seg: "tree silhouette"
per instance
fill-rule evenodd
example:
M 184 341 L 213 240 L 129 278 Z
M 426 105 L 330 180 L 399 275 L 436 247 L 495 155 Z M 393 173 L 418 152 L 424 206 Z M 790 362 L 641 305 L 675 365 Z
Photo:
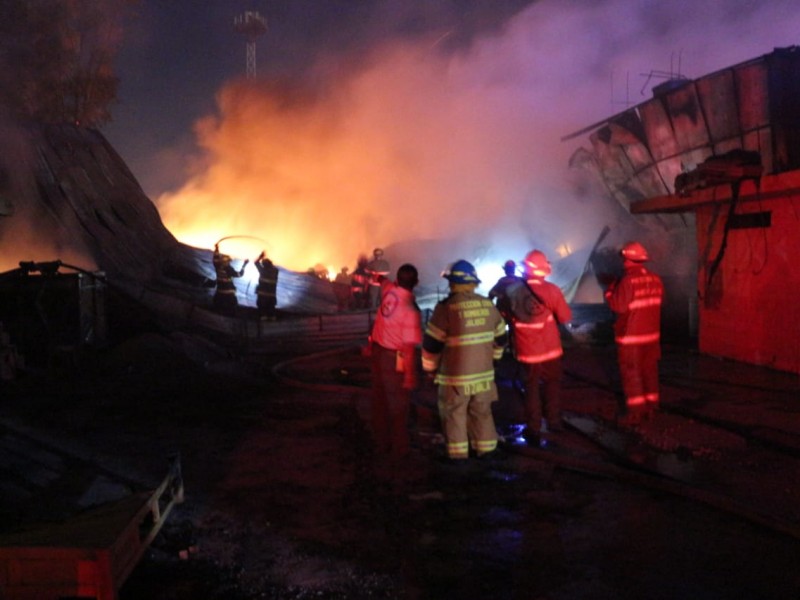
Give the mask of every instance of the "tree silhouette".
M 0 104 L 12 117 L 51 123 L 72 123 L 88 126 L 98 126 L 111 120 L 110 107 L 116 99 L 119 80 L 113 72 L 113 61 L 122 39 L 122 20 L 126 11 L 137 0 L 0 0 Z

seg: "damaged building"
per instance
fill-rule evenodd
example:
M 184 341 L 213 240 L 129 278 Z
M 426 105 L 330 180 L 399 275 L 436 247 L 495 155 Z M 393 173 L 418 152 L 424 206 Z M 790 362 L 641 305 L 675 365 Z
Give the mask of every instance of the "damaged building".
M 595 169 L 608 192 L 635 215 L 650 215 L 665 219 L 681 218 L 695 227 L 697 249 L 696 310 L 699 350 L 704 353 L 800 374 L 800 309 L 795 296 L 800 286 L 800 273 L 795 262 L 800 255 L 800 238 L 797 234 L 800 211 L 800 88 L 800 47 L 778 48 L 771 53 L 695 79 L 673 79 L 653 88 L 653 98 L 568 137 L 590 134 L 591 150 L 579 150 L 572 162 Z

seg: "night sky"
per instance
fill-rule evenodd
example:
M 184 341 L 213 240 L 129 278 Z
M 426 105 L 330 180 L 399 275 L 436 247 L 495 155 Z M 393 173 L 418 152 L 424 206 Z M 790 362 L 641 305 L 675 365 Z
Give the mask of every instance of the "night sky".
M 307 82 L 320 60 L 337 60 L 348 64 L 355 63 L 373 46 L 396 39 L 410 39 L 430 32 L 444 36 L 441 45 L 454 51 L 465 48 L 476 35 L 497 33 L 511 17 L 536 0 L 260 0 L 256 1 L 212 0 L 141 0 L 125 23 L 126 39 L 116 62 L 121 81 L 118 102 L 113 111 L 113 120 L 103 131 L 127 161 L 153 197 L 184 181 L 179 160 L 175 160 L 176 171 L 163 173 L 163 151 L 186 151 L 194 144 L 193 122 L 215 110 L 216 95 L 227 81 L 246 75 L 246 38 L 233 29 L 233 18 L 251 9 L 267 18 L 268 32 L 257 41 L 257 67 L 259 79 L 284 83 Z

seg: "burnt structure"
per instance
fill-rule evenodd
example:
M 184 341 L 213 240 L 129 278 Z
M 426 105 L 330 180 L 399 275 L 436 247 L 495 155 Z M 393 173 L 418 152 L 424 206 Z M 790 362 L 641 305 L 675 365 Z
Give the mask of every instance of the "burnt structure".
M 795 262 L 800 255 L 800 238 L 796 235 L 800 198 L 800 62 L 800 48 L 791 46 L 693 80 L 673 80 L 654 88 L 654 98 L 568 137 L 590 133 L 591 151 L 580 150 L 572 160 L 594 165 L 608 192 L 635 215 L 656 214 L 669 218 L 674 214 L 695 223 L 697 247 L 697 290 L 700 351 L 708 354 L 800 373 L 800 309 L 795 294 L 800 285 L 800 273 Z

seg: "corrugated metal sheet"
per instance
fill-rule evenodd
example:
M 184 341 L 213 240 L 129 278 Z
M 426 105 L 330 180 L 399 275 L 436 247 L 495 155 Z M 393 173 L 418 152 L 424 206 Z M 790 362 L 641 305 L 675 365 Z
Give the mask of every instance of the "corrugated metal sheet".
M 691 170 L 711 156 L 719 156 L 736 149 L 752 150 L 760 153 L 765 175 L 800 168 L 800 76 L 800 48 L 792 46 L 693 80 L 682 80 L 662 84 L 654 98 L 565 139 L 589 132 L 593 155 L 601 177 L 619 202 L 627 207 L 632 201 L 674 193 L 676 176 Z M 581 160 L 582 166 L 593 163 Z

